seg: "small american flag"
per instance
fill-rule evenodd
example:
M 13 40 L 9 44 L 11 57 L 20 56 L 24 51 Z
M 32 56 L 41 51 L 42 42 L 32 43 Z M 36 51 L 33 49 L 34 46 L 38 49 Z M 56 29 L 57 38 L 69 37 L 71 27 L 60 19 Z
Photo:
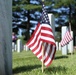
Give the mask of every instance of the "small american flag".
M 44 48 L 44 55 L 43 59 L 45 66 L 47 66 L 48 67 L 51 63 L 54 58 L 54 57 L 56 50 L 56 46 L 53 33 L 52 28 L 51 28 L 49 20 L 48 15 L 46 11 L 45 6 L 46 5 L 42 4 L 42 12 L 43 10 L 42 15 L 42 21 L 41 19 L 42 22 L 41 23 L 39 22 L 35 30 L 30 39 L 27 43 L 26 45 L 30 48 L 35 55 L 42 61 L 42 45 Z
M 62 47 L 66 45 L 73 39 L 70 33 L 70 32 L 69 28 L 68 28 L 65 34 L 60 43 Z

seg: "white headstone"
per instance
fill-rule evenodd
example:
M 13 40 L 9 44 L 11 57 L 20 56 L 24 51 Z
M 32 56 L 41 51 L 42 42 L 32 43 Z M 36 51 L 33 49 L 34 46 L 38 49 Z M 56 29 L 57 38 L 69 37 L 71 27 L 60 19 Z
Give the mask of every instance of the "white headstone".
M 56 44 L 56 50 L 59 50 L 59 46 L 57 41 Z
M 67 55 L 68 51 L 67 48 L 68 50 L 67 45 L 66 45 L 62 47 L 62 55 Z M 65 35 L 67 28 L 67 26 L 63 26 L 62 29 L 62 40 Z
M 15 49 L 15 44 L 16 43 L 12 42 L 12 50 L 14 53 Z
M 74 52 L 73 45 L 73 40 L 71 40 L 68 45 L 68 51 L 69 53 L 73 53 Z M 73 31 L 71 31 L 71 35 L 73 38 Z
M 61 50 L 61 46 L 59 42 L 59 50 Z
M 26 45 L 26 51 L 30 50 L 29 49 Z
M 15 51 L 17 51 L 17 45 L 15 43 Z
M 26 46 L 25 44 L 23 50 L 26 50 Z
M 12 37 L 11 39 L 12 33 L 12 0 L 0 0 L 0 75 L 12 75 Z
M 22 43 L 21 39 L 18 39 L 17 42 L 17 52 L 21 52 L 22 50 Z
M 55 18 L 53 14 L 48 14 L 49 20 L 52 27 L 54 36 L 55 36 Z

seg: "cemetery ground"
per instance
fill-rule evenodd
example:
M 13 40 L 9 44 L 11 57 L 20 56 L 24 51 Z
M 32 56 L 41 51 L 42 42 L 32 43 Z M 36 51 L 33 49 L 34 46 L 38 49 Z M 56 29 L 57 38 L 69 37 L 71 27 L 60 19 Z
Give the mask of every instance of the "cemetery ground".
M 76 50 L 74 50 L 74 54 L 72 54 L 72 55 L 68 53 L 68 55 L 63 56 L 61 52 L 62 51 L 56 51 L 55 58 L 50 66 L 47 68 L 44 66 L 44 71 L 42 74 L 41 66 L 42 64 L 40 60 L 29 50 L 30 51 L 23 51 L 19 53 L 15 52 L 12 53 L 12 58 L 13 56 L 12 60 L 13 64 L 12 62 L 13 74 L 14 75 L 76 75 Z

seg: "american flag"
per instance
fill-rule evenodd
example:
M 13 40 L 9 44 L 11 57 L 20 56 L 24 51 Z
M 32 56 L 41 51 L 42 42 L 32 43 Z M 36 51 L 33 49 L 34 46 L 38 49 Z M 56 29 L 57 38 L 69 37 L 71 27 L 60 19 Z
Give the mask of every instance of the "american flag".
M 31 36 L 31 37 L 27 43 L 26 45 L 30 48 L 35 55 L 42 61 L 42 48 L 43 50 L 42 45 L 44 48 L 44 55 L 43 60 L 46 67 L 50 66 L 50 63 L 51 65 L 53 58 L 54 60 L 54 56 L 56 51 L 56 46 L 53 33 L 52 28 L 51 28 L 49 20 L 48 15 L 46 11 L 45 6 L 46 5 L 42 4 L 42 21 L 41 19 L 42 22 L 41 23 L 39 22 L 34 32 Z
M 73 39 L 70 33 L 70 29 L 68 27 L 67 30 L 65 34 L 60 43 L 62 47 L 66 45 Z

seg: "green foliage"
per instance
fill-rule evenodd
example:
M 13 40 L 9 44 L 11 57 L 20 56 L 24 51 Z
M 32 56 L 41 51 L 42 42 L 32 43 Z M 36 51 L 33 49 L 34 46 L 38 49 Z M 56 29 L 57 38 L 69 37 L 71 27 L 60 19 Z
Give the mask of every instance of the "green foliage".
M 35 5 L 31 4 L 27 4 L 23 6 L 21 6 L 21 7 L 27 10 L 34 10 L 32 9 L 36 10 L 41 9 L 42 6 L 40 5 Z
M 76 4 L 76 1 L 74 0 L 55 0 L 55 7 L 58 8 L 62 6 L 69 7 L 70 4 Z
M 20 52 L 22 53 L 13 52 L 13 66 L 12 64 L 13 68 L 13 75 L 75 75 L 76 73 L 76 52 L 75 50 L 73 55 L 69 55 L 69 54 L 65 56 L 62 56 L 61 51 L 57 51 L 55 57 L 55 58 L 50 66 L 51 67 L 46 68 L 45 66 L 44 69 L 44 73 L 42 73 L 41 68 L 41 61 L 30 51 L 25 52 L 27 51 L 25 51 Z

